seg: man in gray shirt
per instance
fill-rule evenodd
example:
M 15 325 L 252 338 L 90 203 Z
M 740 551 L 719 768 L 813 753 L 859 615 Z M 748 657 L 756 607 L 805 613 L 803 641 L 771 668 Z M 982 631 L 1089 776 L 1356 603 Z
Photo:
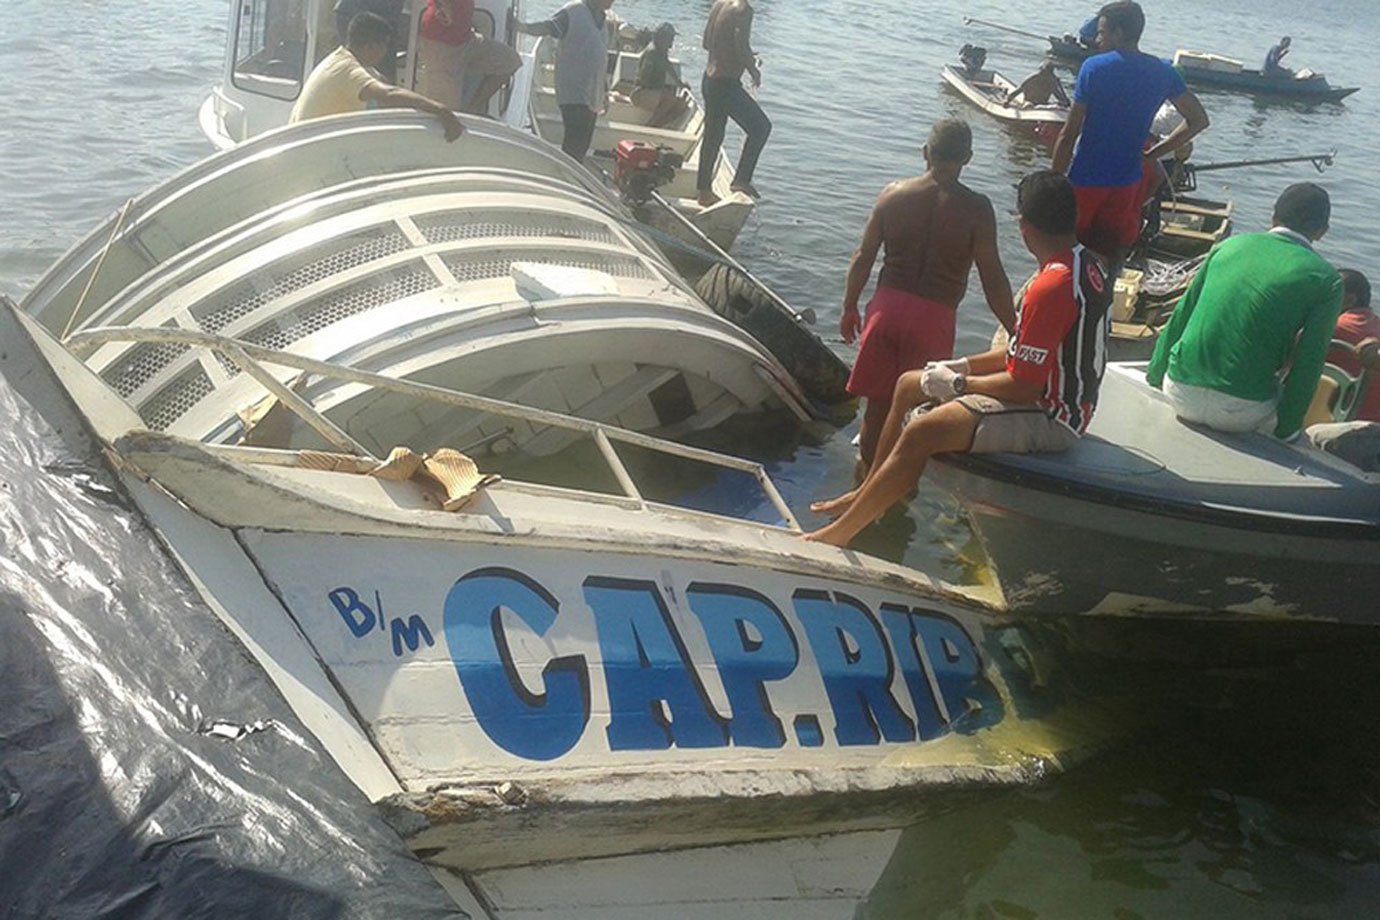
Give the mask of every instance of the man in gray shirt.
M 559 40 L 555 69 L 556 91 L 564 128 L 563 151 L 582 163 L 593 139 L 597 116 L 605 108 L 607 89 L 607 57 L 610 35 L 617 21 L 607 13 L 615 0 L 572 0 L 555 13 L 549 20 L 532 23 L 517 22 L 516 29 L 524 34 L 553 37 Z

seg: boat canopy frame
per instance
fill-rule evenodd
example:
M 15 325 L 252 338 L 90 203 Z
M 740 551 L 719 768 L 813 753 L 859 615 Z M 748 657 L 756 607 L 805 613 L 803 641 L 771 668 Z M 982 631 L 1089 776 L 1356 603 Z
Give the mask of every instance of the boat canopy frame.
M 590 435 L 625 497 L 645 508 L 648 504 L 613 444 L 618 442 L 752 476 L 791 532 L 802 532 L 801 526 L 762 464 L 591 420 L 435 385 L 404 380 L 262 346 L 239 339 L 188 329 L 131 327 L 99 327 L 75 333 L 66 340 L 67 347 L 94 346 L 117 342 L 142 342 L 179 345 L 209 349 L 237 365 L 329 443 L 347 453 L 371 460 L 380 459 L 263 367 L 270 364 L 370 388 L 526 422 Z M 206 445 L 208 449 L 238 455 L 239 448 Z

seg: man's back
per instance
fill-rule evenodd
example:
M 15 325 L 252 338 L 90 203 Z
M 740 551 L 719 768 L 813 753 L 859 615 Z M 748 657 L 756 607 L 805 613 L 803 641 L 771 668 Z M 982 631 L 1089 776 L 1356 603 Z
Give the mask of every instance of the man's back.
M 366 86 L 376 82 L 376 78 L 364 67 L 347 47 L 341 46 L 326 57 L 315 67 L 307 79 L 290 115 L 290 124 L 313 118 L 362 111 L 368 106 L 360 95 Z
M 1096 55 L 1087 59 L 1080 70 L 1075 87 L 1074 101 L 1087 106 L 1087 114 L 1068 176 L 1075 186 L 1125 186 L 1139 181 L 1142 173 L 1141 151 L 1148 136 L 1156 113 L 1165 101 L 1179 97 L 1187 90 L 1182 78 L 1167 61 L 1136 51 L 1119 50 Z
M 994 222 L 991 205 L 985 197 L 956 182 L 942 185 L 928 175 L 895 182 L 885 191 L 876 208 L 883 242 L 883 264 L 877 285 L 903 290 L 956 308 L 965 293 L 977 246 L 978 232 L 985 223 Z
M 744 51 L 748 44 L 745 36 L 750 33 L 753 11 L 743 0 L 716 0 L 709 14 L 703 38 L 703 46 L 708 53 L 706 72 L 710 78 L 740 78 L 748 66 Z

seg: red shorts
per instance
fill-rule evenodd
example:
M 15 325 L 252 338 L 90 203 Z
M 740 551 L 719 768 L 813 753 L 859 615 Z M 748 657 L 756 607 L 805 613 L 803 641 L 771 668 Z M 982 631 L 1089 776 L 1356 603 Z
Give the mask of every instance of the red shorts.
M 848 392 L 868 399 L 891 400 L 899 376 L 904 372 L 921 368 L 928 362 L 952 358 L 955 336 L 956 308 L 893 288 L 878 288 L 866 309 L 865 321 L 859 345 L 859 354 L 847 384 Z
M 1104 186 L 1075 187 L 1077 206 L 1077 237 L 1079 242 L 1100 253 L 1108 246 L 1130 247 L 1139 236 L 1141 228 L 1141 202 L 1142 181 L 1130 185 L 1110 187 Z

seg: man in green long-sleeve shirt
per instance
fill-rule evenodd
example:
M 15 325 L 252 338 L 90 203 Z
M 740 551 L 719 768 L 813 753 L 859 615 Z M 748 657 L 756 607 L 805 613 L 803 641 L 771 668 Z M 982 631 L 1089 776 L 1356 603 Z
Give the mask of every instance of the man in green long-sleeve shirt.
M 1151 386 L 1163 387 L 1180 418 L 1222 431 L 1241 432 L 1272 428 L 1276 437 L 1287 440 L 1297 436 L 1318 382 L 1342 300 L 1342 283 L 1337 271 L 1311 248 L 1328 230 L 1331 202 L 1325 190 L 1310 182 L 1288 187 L 1277 200 L 1270 232 L 1239 235 L 1220 243 L 1204 262 L 1159 338 L 1146 375 Z

